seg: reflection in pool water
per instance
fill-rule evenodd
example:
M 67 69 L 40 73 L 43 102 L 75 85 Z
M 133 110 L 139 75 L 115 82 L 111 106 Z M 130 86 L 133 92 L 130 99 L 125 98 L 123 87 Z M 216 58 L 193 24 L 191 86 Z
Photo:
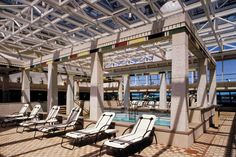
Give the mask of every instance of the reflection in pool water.
M 114 121 L 130 122 L 135 123 L 137 121 L 138 117 L 142 115 L 143 114 L 138 113 L 140 114 L 136 114 L 120 113 L 116 113 L 116 115 L 114 119 Z M 168 126 L 170 126 L 170 119 L 169 114 L 157 114 L 157 116 L 156 114 L 157 118 L 155 122 L 155 125 Z

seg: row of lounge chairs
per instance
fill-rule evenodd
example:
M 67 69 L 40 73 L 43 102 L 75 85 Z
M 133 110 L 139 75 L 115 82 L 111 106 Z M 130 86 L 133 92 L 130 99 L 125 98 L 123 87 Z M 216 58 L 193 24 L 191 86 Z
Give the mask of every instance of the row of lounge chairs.
M 167 107 L 168 108 L 164 109 L 160 107 L 160 102 L 158 101 L 150 101 L 136 100 L 132 100 L 134 101 L 130 101 L 130 104 L 128 110 L 132 110 L 147 111 L 153 110 L 164 111 L 169 111 L 170 109 L 171 103 L 169 102 L 167 102 Z M 107 110 L 116 110 L 120 111 L 125 109 L 123 102 L 111 100 L 112 101 L 108 101 L 104 102 L 104 109 Z
M 74 146 L 84 141 L 87 141 L 92 139 L 92 143 L 96 143 L 102 135 L 109 138 L 112 136 L 114 137 L 104 142 L 100 150 L 100 154 L 105 147 L 107 154 L 115 156 L 125 156 L 139 152 L 141 152 L 143 149 L 152 144 L 153 138 L 156 137 L 154 133 L 154 127 L 156 116 L 154 115 L 149 115 L 145 114 L 139 117 L 139 118 L 135 125 L 133 125 L 130 133 L 125 133 L 131 128 L 127 128 L 123 133 L 122 136 L 116 137 L 116 130 L 112 126 L 112 121 L 115 116 L 115 112 L 104 112 L 93 127 L 92 123 L 83 129 L 74 131 L 66 132 L 67 127 L 74 127 L 79 118 L 79 116 L 82 110 L 78 107 L 75 107 L 72 109 L 65 122 L 60 124 L 56 124 L 57 120 L 56 117 L 60 108 L 59 106 L 53 106 L 44 120 L 40 120 L 33 115 L 38 112 L 41 107 L 40 105 L 36 105 L 31 112 L 30 116 L 25 116 L 22 110 L 27 110 L 27 105 L 23 105 L 23 106 L 19 113 L 22 115 L 14 114 L 17 116 L 12 116 L 6 115 L 4 122 L 11 122 L 15 121 L 19 122 L 21 120 L 16 129 L 16 131 L 21 133 L 24 132 L 25 128 L 30 128 L 30 126 L 34 126 L 33 129 L 35 131 L 34 136 L 36 139 L 36 132 L 38 131 L 43 133 L 41 140 L 45 134 L 54 134 L 54 132 L 58 130 L 62 130 L 63 135 L 61 141 L 61 145 L 63 148 L 74 149 Z M 65 146 L 65 139 L 67 139 L 67 143 L 69 141 L 72 147 Z M 23 131 L 19 131 L 19 127 L 23 127 Z
M 138 100 L 134 100 L 130 102 L 131 106 L 131 108 L 143 108 L 156 109 L 160 109 L 160 102 L 158 101 L 148 101 Z M 171 109 L 170 108 L 171 103 L 169 102 L 167 102 L 167 109 Z

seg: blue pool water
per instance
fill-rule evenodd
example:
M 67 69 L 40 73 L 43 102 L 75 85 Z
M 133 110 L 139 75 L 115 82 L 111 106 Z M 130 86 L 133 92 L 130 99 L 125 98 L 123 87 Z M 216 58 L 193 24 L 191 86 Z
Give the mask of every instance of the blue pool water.
M 114 117 L 114 121 L 118 121 L 129 122 L 135 123 L 140 115 L 130 115 L 126 113 L 116 113 L 116 116 Z M 166 116 L 162 116 L 164 115 L 160 116 L 157 116 L 157 118 L 155 122 L 155 125 L 166 126 L 170 126 L 170 118 Z

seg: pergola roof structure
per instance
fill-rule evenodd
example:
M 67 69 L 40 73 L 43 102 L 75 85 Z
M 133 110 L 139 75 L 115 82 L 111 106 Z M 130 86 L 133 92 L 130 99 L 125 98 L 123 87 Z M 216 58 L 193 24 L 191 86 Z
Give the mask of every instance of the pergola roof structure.
M 232 0 L 170 0 L 172 1 L 164 0 L 0 0 L 0 53 L 7 56 L 13 57 L 22 61 L 33 61 L 45 56 L 49 56 L 76 45 L 82 45 L 106 37 L 129 30 L 155 23 L 157 21 L 162 21 L 170 16 L 178 13 L 185 12 L 190 18 L 191 23 L 195 26 L 198 34 L 210 52 L 214 53 L 227 51 L 236 49 L 236 36 L 235 32 L 236 20 L 236 1 Z M 145 45 L 115 51 L 112 53 L 104 54 L 104 68 L 110 68 L 125 65 L 138 64 L 160 60 L 165 60 L 165 54 L 170 48 L 170 41 L 167 40 L 162 42 L 157 42 Z M 64 63 L 63 67 L 68 67 L 73 68 L 83 73 L 89 73 L 90 57 L 80 59 Z

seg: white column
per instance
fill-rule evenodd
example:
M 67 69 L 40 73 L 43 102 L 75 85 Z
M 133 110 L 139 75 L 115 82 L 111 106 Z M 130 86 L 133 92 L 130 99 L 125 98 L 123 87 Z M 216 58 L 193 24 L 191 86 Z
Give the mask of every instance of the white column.
M 127 110 L 129 108 L 130 102 L 130 77 L 127 73 L 127 75 L 123 75 L 124 85 L 124 106 Z
M 123 93 L 122 82 L 122 78 L 119 83 L 118 92 L 118 99 L 121 103 L 123 100 Z
M 197 106 L 200 107 L 206 107 L 208 106 L 207 99 L 207 60 L 205 57 L 204 59 L 200 59 L 199 62 L 199 76 L 197 92 Z
M 79 93 L 80 89 L 79 88 L 79 82 L 80 81 L 76 80 L 74 82 L 74 100 L 80 100 Z
M 172 36 L 172 76 L 171 85 L 172 89 L 171 100 L 171 129 L 172 129 L 176 131 L 188 131 L 189 127 L 188 126 L 189 121 L 188 118 L 188 71 L 189 67 L 188 58 L 188 37 L 186 33 L 184 32 L 180 32 L 182 33 L 174 34 Z
M 66 97 L 67 95 L 66 100 L 66 114 L 68 115 L 74 106 L 74 75 L 72 75 L 68 74 L 67 77 L 67 90 Z
M 145 75 L 145 79 L 146 83 L 144 84 L 148 85 L 149 81 L 148 79 L 148 75 Z
M 167 102 L 166 95 L 167 91 L 166 84 L 166 74 L 165 72 L 161 72 L 160 75 L 160 109 L 167 109 Z
M 191 82 L 193 85 L 194 81 L 195 71 L 191 71 Z
M 30 72 L 27 70 L 22 70 L 22 81 L 21 96 L 21 102 L 24 103 L 30 103 Z
M 48 90 L 47 97 L 47 110 L 49 113 L 49 109 L 50 110 L 52 106 L 57 105 L 58 105 L 58 85 L 57 81 L 58 83 L 57 76 L 57 64 L 55 63 L 48 63 L 48 79 L 47 92 Z
M 216 69 L 211 68 L 210 71 L 210 80 L 209 85 L 210 83 L 209 90 L 209 104 L 212 105 L 217 105 L 217 101 L 216 90 Z
M 103 81 L 103 57 L 101 53 L 97 52 L 91 54 L 91 78 L 90 97 L 90 119 L 95 120 L 96 120 L 99 118 L 103 111 L 104 96 Z
M 3 75 L 2 90 L 2 102 L 9 102 L 9 74 L 8 73 L 4 73 Z

